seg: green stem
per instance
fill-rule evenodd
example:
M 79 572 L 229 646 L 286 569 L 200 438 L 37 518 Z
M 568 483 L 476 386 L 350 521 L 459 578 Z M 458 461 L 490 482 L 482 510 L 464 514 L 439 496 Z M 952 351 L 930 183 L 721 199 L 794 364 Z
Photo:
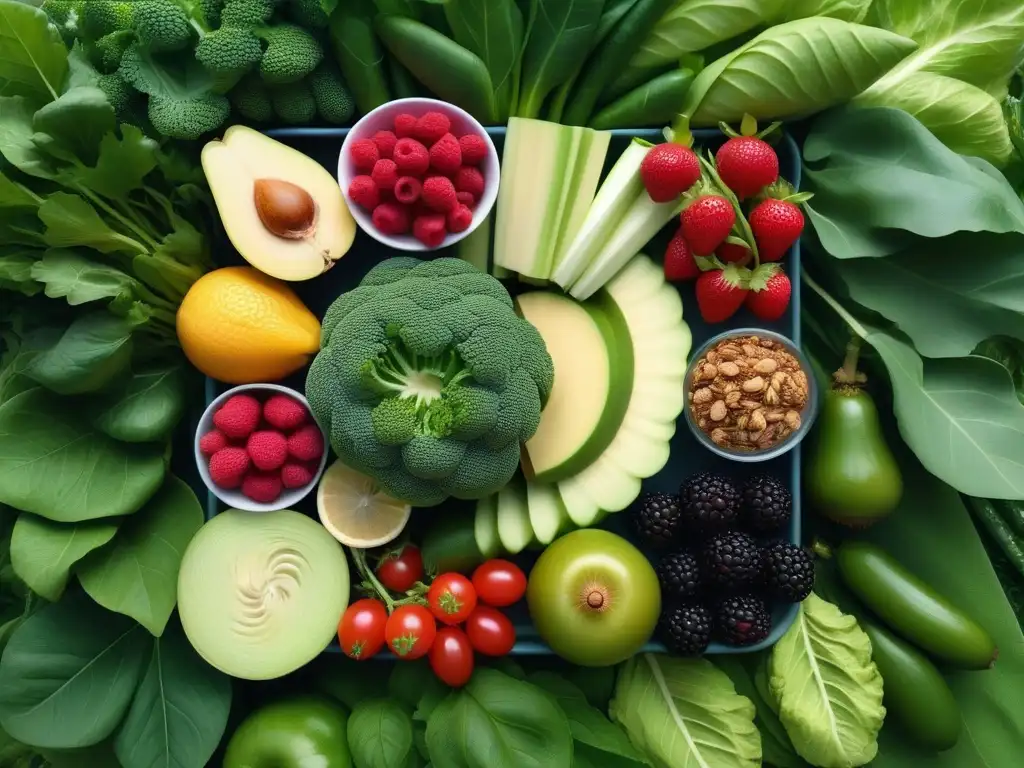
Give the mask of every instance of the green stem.
M 724 184 L 712 163 L 698 154 L 698 158 L 702 165 L 714 181 L 721 194 L 727 198 L 734 209 L 736 219 L 742 230 L 753 257 L 754 268 L 755 270 L 760 266 L 758 249 L 750 226 L 744 214 L 739 200 L 728 186 Z
M 96 206 L 104 211 L 137 237 L 151 249 L 155 249 L 158 245 L 146 232 L 140 229 L 91 191 L 81 185 L 76 184 L 74 188 Z M 142 252 L 146 251 L 147 247 L 141 247 Z
M 143 232 L 149 232 L 153 231 L 152 227 L 140 215 L 132 206 L 131 201 L 117 201 L 117 207 L 127 219 L 131 221 Z M 150 238 L 151 242 L 156 243 L 157 241 Z
M 391 597 L 388 591 L 380 582 L 376 577 L 366 560 L 365 550 L 350 547 L 349 550 L 357 570 L 365 581 L 369 583 L 377 594 L 378 598 L 384 602 L 389 614 L 393 612 L 396 606 L 395 602 Z
M 837 382 L 851 385 L 857 383 L 857 367 L 861 345 L 861 339 L 857 336 L 853 336 L 847 344 L 844 361 L 841 369 L 836 373 L 835 377 Z
M 869 332 L 860 322 L 821 286 L 815 281 L 804 271 L 802 275 L 803 282 L 823 299 L 847 324 L 854 333 L 862 339 L 868 340 Z

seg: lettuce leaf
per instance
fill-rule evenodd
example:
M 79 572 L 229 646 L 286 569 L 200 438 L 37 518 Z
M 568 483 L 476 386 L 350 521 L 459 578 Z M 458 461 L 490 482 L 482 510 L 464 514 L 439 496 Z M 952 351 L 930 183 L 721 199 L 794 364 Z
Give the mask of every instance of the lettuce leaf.
M 871 762 L 878 753 L 877 738 L 885 717 L 882 678 L 871 657 L 871 642 L 852 616 L 845 615 L 834 605 L 813 594 L 802 604 L 798 618 L 772 650 L 769 662 L 769 688 L 778 706 L 778 714 L 797 752 L 807 761 L 820 768 L 855 768 Z

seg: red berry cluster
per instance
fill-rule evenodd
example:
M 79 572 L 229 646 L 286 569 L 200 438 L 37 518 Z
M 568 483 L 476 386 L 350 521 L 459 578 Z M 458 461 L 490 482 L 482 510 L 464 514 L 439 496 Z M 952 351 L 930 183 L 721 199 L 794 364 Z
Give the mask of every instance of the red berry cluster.
M 479 167 L 487 156 L 486 141 L 477 134 L 453 135 L 449 118 L 441 112 L 429 112 L 418 118 L 404 113 L 396 116 L 393 131 L 379 131 L 370 139 L 359 139 L 350 146 L 350 157 L 358 174 L 349 184 L 348 194 L 351 201 L 372 213 L 373 226 L 386 235 L 412 234 L 429 249 L 439 247 L 449 233 L 463 232 L 471 226 L 474 209 L 484 193 L 485 179 Z
M 274 394 L 262 403 L 254 395 L 238 394 L 228 399 L 213 415 L 214 429 L 200 437 L 200 451 L 207 457 L 210 476 L 213 483 L 223 489 L 240 489 L 245 496 L 259 503 L 272 503 L 287 489 L 303 488 L 313 481 L 324 451 L 323 435 L 304 405 L 288 395 Z

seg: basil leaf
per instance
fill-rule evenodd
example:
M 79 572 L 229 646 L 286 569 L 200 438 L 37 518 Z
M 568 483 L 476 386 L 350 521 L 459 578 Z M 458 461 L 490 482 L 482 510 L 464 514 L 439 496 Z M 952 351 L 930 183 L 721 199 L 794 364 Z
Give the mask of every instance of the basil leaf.
M 15 524 L 11 540 L 11 562 L 16 574 L 36 593 L 52 602 L 58 601 L 63 594 L 70 576 L 71 568 L 86 555 L 109 542 L 117 532 L 119 522 L 115 520 L 91 521 L 76 523 L 57 523 L 29 513 L 22 513 Z
M 348 742 L 355 764 L 361 768 L 404 768 L 414 751 L 412 720 L 408 713 L 396 702 L 383 698 L 359 703 L 352 711 L 347 724 Z

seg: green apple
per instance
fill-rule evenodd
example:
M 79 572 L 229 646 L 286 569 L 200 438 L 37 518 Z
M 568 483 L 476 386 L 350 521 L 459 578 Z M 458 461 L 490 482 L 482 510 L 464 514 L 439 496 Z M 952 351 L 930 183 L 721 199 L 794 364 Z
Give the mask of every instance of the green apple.
M 251 714 L 231 736 L 222 768 L 353 768 L 347 740 L 347 713 L 338 705 L 319 697 L 300 697 L 267 705 Z

